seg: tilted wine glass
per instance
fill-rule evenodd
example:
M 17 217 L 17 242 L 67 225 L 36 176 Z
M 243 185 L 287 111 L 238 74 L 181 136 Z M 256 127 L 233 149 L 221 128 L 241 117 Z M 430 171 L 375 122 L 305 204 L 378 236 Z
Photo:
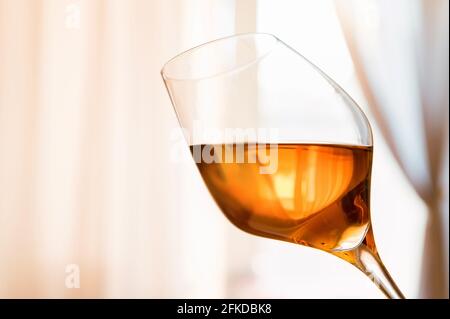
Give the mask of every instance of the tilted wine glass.
M 339 257 L 354 265 L 364 273 L 390 298 L 404 298 L 382 263 L 375 245 L 370 219 L 370 182 L 373 144 L 370 125 L 362 111 L 343 89 L 312 63 L 273 35 L 267 34 L 241 34 L 209 42 L 182 53 L 166 63 L 161 72 L 177 116 L 200 172 L 211 194 L 227 218 L 240 229 L 256 235 L 287 241 L 323 250 Z

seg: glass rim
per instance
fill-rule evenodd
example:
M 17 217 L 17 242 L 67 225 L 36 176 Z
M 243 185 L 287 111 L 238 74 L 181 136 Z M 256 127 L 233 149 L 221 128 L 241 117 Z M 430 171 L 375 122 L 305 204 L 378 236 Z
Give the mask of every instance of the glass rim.
M 193 82 L 227 75 L 241 71 L 249 67 L 254 64 L 259 62 L 267 56 L 270 55 L 281 41 L 279 38 L 274 35 L 269 33 L 251 32 L 247 33 L 241 33 L 219 38 L 195 46 L 176 55 L 164 63 L 160 73 L 164 80 L 165 81 L 193 81 Z M 203 76 L 181 77 L 168 75 L 166 71 L 168 66 L 169 66 L 176 61 L 186 57 L 191 54 L 213 44 L 218 44 L 219 42 L 223 42 L 231 40 L 236 40 L 240 38 L 251 37 L 255 37 L 258 36 L 262 36 L 274 40 L 270 47 L 261 54 L 257 54 L 253 59 L 245 63 L 236 65 L 236 66 L 226 70 Z

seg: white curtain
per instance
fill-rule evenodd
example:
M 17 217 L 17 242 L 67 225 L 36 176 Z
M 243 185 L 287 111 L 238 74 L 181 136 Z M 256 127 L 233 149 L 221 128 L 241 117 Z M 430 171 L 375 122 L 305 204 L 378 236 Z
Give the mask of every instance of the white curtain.
M 376 0 L 351 1 L 337 0 L 337 7 L 344 32 L 355 66 L 359 79 L 377 123 L 401 167 L 419 195 L 429 208 L 428 223 L 423 254 L 421 297 L 448 298 L 448 157 L 449 64 L 449 5 L 447 0 Z M 394 210 L 386 214 L 396 214 Z
M 224 297 L 227 290 L 227 265 L 235 262 L 233 252 L 227 255 L 225 223 L 200 180 L 191 162 L 170 161 L 172 130 L 178 126 L 159 72 L 164 62 L 176 54 L 200 43 L 250 28 L 237 22 L 235 1 L 139 0 L 0 0 L 0 297 Z M 80 287 L 66 285 L 67 275 L 73 275 L 73 265 L 79 269 Z

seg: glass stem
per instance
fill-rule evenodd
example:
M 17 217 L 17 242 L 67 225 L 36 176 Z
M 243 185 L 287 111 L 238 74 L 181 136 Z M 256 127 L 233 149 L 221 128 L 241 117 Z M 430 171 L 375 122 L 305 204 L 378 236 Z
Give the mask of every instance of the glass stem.
M 373 252 L 364 243 L 354 250 L 355 256 L 355 261 L 354 265 L 369 277 L 380 290 L 385 294 L 387 298 L 392 299 L 405 299 L 405 297 L 396 284 L 385 267 L 380 258 L 378 254 Z

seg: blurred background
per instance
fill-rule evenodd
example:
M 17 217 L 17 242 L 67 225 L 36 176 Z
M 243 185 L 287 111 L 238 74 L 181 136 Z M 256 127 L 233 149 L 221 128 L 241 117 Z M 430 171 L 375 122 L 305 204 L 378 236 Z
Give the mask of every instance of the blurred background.
M 372 220 L 381 257 L 406 296 L 410 298 L 448 298 L 448 173 L 449 160 L 448 119 L 449 2 L 445 0 L 309 0 L 213 0 L 0 0 L 0 298 L 22 297 L 183 298 L 261 297 L 274 298 L 384 298 L 380 291 L 360 272 L 334 256 L 307 248 L 248 235 L 233 227 L 220 212 L 202 182 L 193 161 L 169 161 L 173 142 L 171 135 L 178 125 L 160 74 L 161 66 L 171 57 L 201 43 L 232 34 L 257 31 L 274 34 L 315 63 L 342 86 L 366 112 L 373 126 L 375 145 L 372 192 Z M 67 286 L 67 278 L 71 273 L 71 264 L 79 269 L 80 287 Z

